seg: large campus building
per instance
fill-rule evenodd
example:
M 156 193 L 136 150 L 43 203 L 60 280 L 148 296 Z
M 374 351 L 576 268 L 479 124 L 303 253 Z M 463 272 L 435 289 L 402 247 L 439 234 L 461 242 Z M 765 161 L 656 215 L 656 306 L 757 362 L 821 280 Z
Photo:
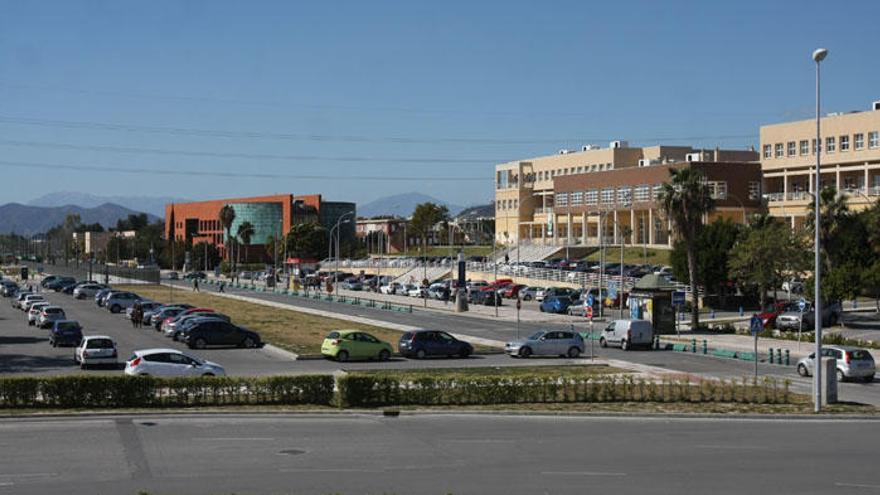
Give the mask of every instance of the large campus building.
M 222 199 L 165 205 L 165 237 L 194 243 L 205 242 L 215 245 L 220 249 L 221 255 L 225 257 L 225 230 L 219 219 L 220 210 L 228 204 L 236 213 L 231 228 L 231 232 L 234 237 L 240 225 L 248 221 L 255 229 L 250 243 L 255 248 L 248 250 L 250 261 L 262 261 L 265 253 L 262 248 L 269 238 L 287 234 L 293 225 L 308 222 L 319 222 L 329 231 L 344 214 L 352 221 L 340 225 L 340 242 L 344 244 L 353 240 L 355 236 L 356 207 L 354 203 L 324 201 L 321 195 L 302 195 L 283 194 L 257 197 Z
M 669 223 L 662 215 L 657 201 L 662 184 L 670 180 L 670 168 L 692 167 L 704 172 L 716 202 L 716 209 L 706 221 L 724 217 L 740 222 L 761 207 L 761 174 L 758 152 L 742 150 L 702 150 L 680 146 L 629 147 L 626 141 L 613 141 L 607 149 L 590 144 L 579 150 L 560 150 L 557 154 L 496 165 L 495 188 L 495 230 L 497 242 L 563 246 L 596 245 L 601 242 L 668 247 L 674 240 Z
M 820 119 L 823 144 L 819 142 L 821 173 L 821 186 L 831 186 L 847 197 L 848 206 L 855 210 L 867 207 L 880 197 L 880 102 L 875 102 L 871 111 L 830 114 Z M 798 121 L 764 126 L 760 127 L 761 161 L 764 180 L 764 189 L 771 215 L 785 218 L 794 228 L 803 227 L 815 187 L 816 119 Z

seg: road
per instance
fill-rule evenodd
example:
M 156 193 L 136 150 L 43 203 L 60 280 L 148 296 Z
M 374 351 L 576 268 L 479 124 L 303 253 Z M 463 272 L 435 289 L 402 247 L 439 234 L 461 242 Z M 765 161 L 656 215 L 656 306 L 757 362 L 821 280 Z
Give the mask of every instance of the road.
M 880 422 L 873 420 L 807 420 L 627 418 L 430 414 L 387 417 L 375 415 L 312 416 L 298 415 L 111 416 L 91 418 L 12 419 L 0 420 L 0 494 L 66 495 L 103 493 L 204 494 L 323 494 L 362 495 L 370 493 L 436 494 L 570 494 L 593 493 L 636 494 L 735 493 L 861 494 L 880 491 L 880 472 L 865 468 L 876 453 L 876 441 L 880 436 Z

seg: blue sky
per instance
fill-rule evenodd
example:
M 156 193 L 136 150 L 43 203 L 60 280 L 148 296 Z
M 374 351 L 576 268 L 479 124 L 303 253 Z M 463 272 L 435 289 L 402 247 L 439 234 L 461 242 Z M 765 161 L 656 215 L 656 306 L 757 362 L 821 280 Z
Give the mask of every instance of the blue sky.
M 168 195 L 194 199 L 282 192 L 321 193 L 331 199 L 364 202 L 393 193 L 419 191 L 465 206 L 491 199 L 494 163 L 551 153 L 560 148 L 624 138 L 634 144 L 672 143 L 741 148 L 757 144 L 758 125 L 809 117 L 814 109 L 812 49 L 825 45 L 831 52 L 823 67 L 824 108 L 830 111 L 865 109 L 880 96 L 880 65 L 878 61 L 880 1 L 856 0 L 837 5 L 810 1 L 667 2 L 371 1 L 332 2 L 256 1 L 0 1 L 0 202 L 23 202 L 53 190 L 77 190 L 97 194 Z

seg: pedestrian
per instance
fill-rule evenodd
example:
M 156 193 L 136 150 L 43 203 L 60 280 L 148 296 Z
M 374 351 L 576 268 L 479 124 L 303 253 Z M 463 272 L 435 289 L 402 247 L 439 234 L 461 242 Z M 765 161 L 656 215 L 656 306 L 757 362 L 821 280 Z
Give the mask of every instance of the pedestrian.
M 193 278 L 193 288 L 195 292 L 199 292 L 199 282 L 198 278 Z
M 137 325 L 138 313 L 141 307 L 140 303 L 136 302 L 133 307 L 132 310 L 131 317 L 130 315 L 132 326 L 133 328 L 137 328 Z
M 225 293 L 225 282 L 223 281 L 221 281 L 219 285 L 219 289 L 218 292 L 223 293 Z

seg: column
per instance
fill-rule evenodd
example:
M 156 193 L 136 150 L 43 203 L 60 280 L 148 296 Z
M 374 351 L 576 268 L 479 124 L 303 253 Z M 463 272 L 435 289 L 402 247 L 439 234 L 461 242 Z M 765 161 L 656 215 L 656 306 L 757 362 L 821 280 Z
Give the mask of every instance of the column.
M 667 220 L 667 243 L 668 247 L 673 245 L 672 224 L 671 220 Z
M 835 189 L 839 192 L 841 189 L 841 182 L 840 167 L 838 164 L 835 168 Z
M 810 167 L 808 174 L 808 192 L 812 193 L 815 192 L 813 183 L 814 181 L 814 174 L 812 171 L 812 167 Z
M 621 233 L 618 227 L 619 223 L 618 216 L 618 211 L 615 209 L 613 213 L 613 218 L 614 222 L 613 227 L 613 240 L 616 245 L 619 240 L 619 236 Z
M 582 214 L 582 239 L 581 244 L 586 246 L 587 242 L 588 230 L 587 214 L 585 210 Z M 866 174 L 867 176 L 867 169 Z
M 634 209 L 630 209 L 630 229 L 631 233 L 630 240 L 630 245 L 636 244 L 635 240 L 637 231 L 635 227 L 636 223 L 635 222 L 635 214 Z
M 788 199 L 788 174 L 787 169 L 783 171 L 783 199 L 784 201 Z
M 569 246 L 572 242 L 572 214 L 568 212 L 567 219 L 567 242 Z
M 864 171 L 864 177 L 863 190 L 864 194 L 869 195 L 870 195 L 869 190 L 870 186 L 869 181 L 870 176 L 869 175 L 869 170 L 866 163 Z
M 648 208 L 648 222 L 647 226 L 648 242 L 649 245 L 654 245 L 655 241 L 653 210 L 652 208 Z

